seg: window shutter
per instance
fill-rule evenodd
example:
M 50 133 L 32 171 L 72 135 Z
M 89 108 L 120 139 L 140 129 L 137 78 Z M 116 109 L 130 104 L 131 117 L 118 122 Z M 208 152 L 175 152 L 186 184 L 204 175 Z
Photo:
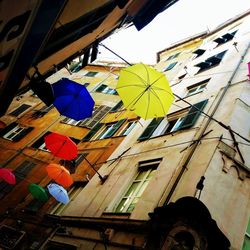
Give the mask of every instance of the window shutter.
M 150 137 L 153 133 L 162 120 L 164 118 L 154 118 L 148 126 L 140 136 L 138 139 L 140 141 L 146 140 L 146 139 L 150 138 Z
M 30 107 L 32 106 L 27 104 L 23 104 L 20 106 L 12 112 L 10 113 L 9 114 L 9 115 L 16 116 L 20 115 L 22 113 Z
M 119 110 L 123 105 L 123 102 L 121 101 L 117 103 L 110 111 L 111 112 L 115 112 Z
M 113 136 L 116 132 L 122 125 L 126 120 L 127 119 L 121 119 L 123 120 L 119 120 L 115 125 L 114 123 L 112 130 L 103 138 L 108 138 Z
M 2 137 L 17 126 L 18 124 L 14 122 L 10 124 L 4 128 L 0 131 L 0 136 Z
M 16 142 L 19 141 L 24 137 L 35 128 L 31 127 L 28 127 L 22 131 L 14 137 L 13 136 L 12 141 Z
M 204 108 L 208 101 L 208 99 L 207 99 L 203 101 L 195 104 L 192 106 L 188 113 L 183 120 L 181 125 L 180 125 L 179 129 L 189 128 L 193 126 L 196 122 L 199 117 L 199 116 L 201 112 Z M 198 109 L 200 110 L 197 110 Z
M 108 106 L 99 106 L 93 113 L 92 117 L 91 118 L 87 118 L 78 125 L 81 126 L 91 128 L 92 128 L 99 123 L 102 118 L 109 112 L 111 108 Z
M 14 174 L 16 174 L 16 177 L 19 177 L 21 181 L 23 177 L 24 179 L 28 174 L 36 165 L 35 163 L 27 161 L 24 161 L 18 168 L 14 170 Z
M 51 133 L 52 132 L 47 132 L 37 140 L 30 146 L 34 148 L 39 148 L 45 141 L 44 142 L 44 137 Z
M 82 140 L 83 141 L 89 141 L 94 134 L 96 134 L 97 131 L 101 128 L 103 124 L 101 123 L 98 124 L 91 130 L 89 132 Z

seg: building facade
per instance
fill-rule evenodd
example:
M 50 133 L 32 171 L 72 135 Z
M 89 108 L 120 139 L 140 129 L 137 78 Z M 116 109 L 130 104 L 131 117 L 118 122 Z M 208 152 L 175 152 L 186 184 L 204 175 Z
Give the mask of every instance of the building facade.
M 250 60 L 249 31 L 250 17 L 248 12 L 223 24 L 213 31 L 197 35 L 180 42 L 158 53 L 158 62 L 154 67 L 165 74 L 170 83 L 176 98 L 166 117 L 147 120 L 140 120 L 99 170 L 101 175 L 109 177 L 102 185 L 96 174 L 62 212 L 48 216 L 48 220 L 58 223 L 58 227 L 43 245 L 43 249 L 50 249 L 51 246 L 66 249 L 163 249 L 249 249 L 250 181 L 249 134 L 250 128 L 249 99 L 250 91 L 247 64 Z M 102 140 L 102 135 L 97 133 L 95 139 Z

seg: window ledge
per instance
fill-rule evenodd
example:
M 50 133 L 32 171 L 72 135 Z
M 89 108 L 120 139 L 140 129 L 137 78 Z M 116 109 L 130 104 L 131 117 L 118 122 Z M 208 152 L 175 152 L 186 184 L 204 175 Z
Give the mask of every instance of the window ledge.
M 101 216 L 101 217 L 106 218 L 117 218 L 126 219 L 130 217 L 131 213 L 127 213 L 126 211 L 126 213 L 110 212 L 103 212 Z
M 137 140 L 140 144 L 140 142 L 144 142 L 150 140 L 151 140 L 162 137 L 172 135 L 170 136 L 175 136 L 177 134 L 184 132 L 188 130 L 194 130 L 198 128 L 199 127 L 191 127 L 193 128 L 188 128 L 182 129 L 172 132 L 167 133 L 162 135 L 160 135 L 150 138 L 143 140 Z

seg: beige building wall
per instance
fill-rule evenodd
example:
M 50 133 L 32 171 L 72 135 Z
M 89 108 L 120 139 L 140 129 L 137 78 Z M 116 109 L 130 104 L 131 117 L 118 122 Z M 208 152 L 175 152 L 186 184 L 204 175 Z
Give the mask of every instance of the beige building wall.
M 167 65 L 166 59 L 173 54 L 181 52 L 179 56 L 175 58 L 178 63 L 172 70 L 164 72 L 169 80 L 174 93 L 178 94 L 184 101 L 176 98 L 168 114 L 178 111 L 189 106 L 186 102 L 194 104 L 208 98 L 208 102 L 203 111 L 213 117 L 211 121 L 208 116 L 202 114 L 192 128 L 178 131 L 139 142 L 138 138 L 151 121 L 141 119 L 133 130 L 109 158 L 116 160 L 104 164 L 100 170 L 100 174 L 109 176 L 105 184 L 101 185 L 96 175 L 71 203 L 62 215 L 97 218 L 119 218 L 146 221 L 150 219 L 148 213 L 153 212 L 155 208 L 170 202 L 174 202 L 183 197 L 188 196 L 197 197 L 206 205 L 221 230 L 229 240 L 231 244 L 231 249 L 241 249 L 247 224 L 250 216 L 250 156 L 249 152 L 250 128 L 250 91 L 247 68 L 247 64 L 250 60 L 250 49 L 249 45 L 250 37 L 249 31 L 250 17 L 246 16 L 241 19 L 221 27 L 210 34 L 181 43 L 159 54 L 159 63 L 154 67 L 161 72 Z M 128 214 L 118 214 L 113 211 L 137 174 L 139 162 L 157 158 L 162 158 L 155 175 L 149 183 L 132 212 Z M 199 69 L 196 65 L 213 56 L 226 50 L 227 51 L 219 65 L 210 69 L 197 74 Z M 204 90 L 194 95 L 186 96 L 189 86 L 208 79 L 210 79 Z M 213 40 L 225 34 L 237 30 L 237 32 L 232 40 L 224 44 L 219 45 Z M 204 187 L 199 198 L 196 191 L 196 185 L 202 176 L 205 176 Z M 130 242 L 129 234 L 124 233 L 119 236 L 117 242 Z M 206 52 L 197 58 L 193 52 L 199 48 Z M 229 133 L 228 126 L 247 140 L 245 140 L 234 133 Z M 68 242 L 65 238 L 54 236 L 55 240 L 59 239 Z M 87 233 L 83 233 L 88 239 L 88 233 L 94 237 L 92 231 Z M 91 249 L 93 243 L 88 243 L 86 249 Z M 183 79 L 177 79 L 185 73 L 187 73 Z M 224 125 L 219 125 L 214 119 L 220 122 Z M 143 246 L 142 242 L 138 242 L 138 246 Z M 85 244 L 83 240 L 78 243 Z

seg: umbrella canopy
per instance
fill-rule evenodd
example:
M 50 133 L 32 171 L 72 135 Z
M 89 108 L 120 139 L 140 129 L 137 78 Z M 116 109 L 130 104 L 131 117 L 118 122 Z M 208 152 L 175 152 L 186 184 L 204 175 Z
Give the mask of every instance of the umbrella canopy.
M 163 73 L 159 72 L 151 67 L 143 64 L 136 64 L 121 70 L 119 78 L 116 89 L 119 95 L 122 100 L 125 107 L 144 119 L 148 119 L 157 117 L 161 117 L 165 116 L 169 109 L 174 99 L 174 97 L 166 77 Z
M 56 182 L 64 187 L 68 187 L 72 185 L 73 181 L 73 180 L 68 170 L 64 167 L 58 164 L 55 164 L 53 163 L 46 166 L 46 170 L 50 178 L 52 178 Z
M 0 179 L 2 179 L 6 182 L 12 185 L 16 184 L 16 180 L 15 176 L 12 172 L 11 169 L 3 168 L 1 168 L 0 171 Z
M 72 160 L 77 157 L 77 155 L 78 153 L 76 144 L 68 137 L 64 135 L 59 134 L 54 132 L 51 133 L 44 137 L 46 147 L 56 156 L 66 160 Z
M 53 104 L 61 114 L 68 117 L 78 121 L 92 116 L 94 105 L 94 101 L 85 86 L 77 83 L 66 78 L 62 78 L 62 79 L 52 85 L 55 100 Z
M 66 190 L 61 186 L 57 184 L 53 183 L 52 183 L 47 186 L 47 187 L 50 194 L 58 201 L 64 204 L 67 204 L 69 202 L 69 198 Z
M 36 184 L 29 184 L 28 188 L 30 192 L 34 198 L 40 201 L 44 201 L 44 202 L 48 200 L 48 196 L 45 189 L 40 186 Z

